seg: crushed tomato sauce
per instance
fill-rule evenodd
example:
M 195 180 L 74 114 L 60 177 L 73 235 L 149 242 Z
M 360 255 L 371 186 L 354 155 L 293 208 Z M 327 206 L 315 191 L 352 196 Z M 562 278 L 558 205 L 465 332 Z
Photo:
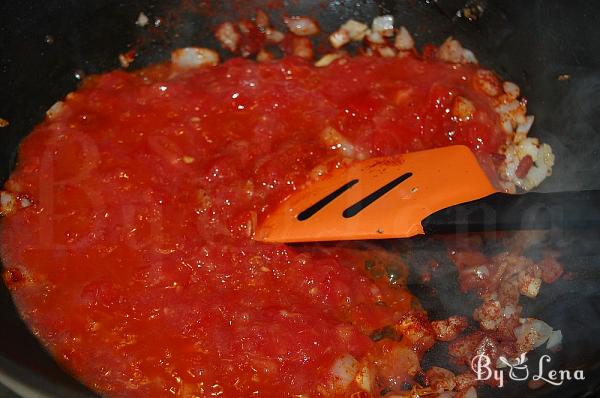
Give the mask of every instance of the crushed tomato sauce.
M 1 240 L 5 280 L 24 319 L 57 360 L 88 385 L 108 396 L 225 396 L 348 395 L 361 389 L 355 380 L 347 383 L 332 374 L 332 364 L 349 355 L 371 370 L 373 392 L 401 390 L 418 379 L 418 359 L 433 343 L 429 322 L 405 286 L 406 266 L 376 249 L 352 244 L 290 246 L 255 243 L 251 238 L 253 226 L 275 205 L 310 179 L 355 157 L 381 156 L 461 143 L 481 153 L 496 154 L 505 141 L 492 100 L 472 83 L 478 66 L 450 64 L 411 56 L 403 58 L 353 57 L 319 68 L 294 57 L 264 64 L 235 58 L 215 67 L 182 71 L 167 63 L 133 73 L 116 71 L 88 78 L 79 90 L 68 95 L 61 111 L 38 126 L 21 144 L 18 164 L 6 188 L 26 193 L 35 205 L 3 219 Z M 457 97 L 467 98 L 476 108 L 468 118 L 455 117 L 451 110 Z M 323 138 L 322 132 L 329 127 L 353 146 L 349 152 Z M 408 337 L 395 340 L 372 338 L 391 324 Z M 398 277 L 392 282 L 372 269 L 395 262 Z

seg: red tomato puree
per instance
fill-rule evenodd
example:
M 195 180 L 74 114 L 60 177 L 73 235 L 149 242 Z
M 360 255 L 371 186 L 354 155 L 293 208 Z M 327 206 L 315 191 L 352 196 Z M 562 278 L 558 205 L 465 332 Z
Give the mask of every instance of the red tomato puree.
M 492 100 L 476 86 L 477 66 L 451 64 L 410 56 L 403 58 L 349 57 L 321 69 L 293 56 L 265 64 L 235 58 L 220 65 L 185 71 L 166 64 L 131 73 L 117 71 L 91 77 L 21 143 L 18 165 L 6 187 L 27 195 L 35 204 L 3 219 L 1 240 L 5 280 L 25 321 L 58 361 L 83 382 L 106 396 L 157 397 L 172 396 L 346 396 L 364 390 L 374 393 L 409 389 L 419 375 L 419 358 L 433 343 L 430 324 L 405 286 L 406 267 L 378 249 L 349 244 L 288 246 L 256 243 L 251 238 L 254 227 L 281 199 L 326 171 L 352 159 L 393 154 L 458 143 L 466 144 L 480 153 L 497 153 L 505 140 Z M 401 275 L 392 282 L 373 267 L 388 270 L 391 263 Z M 401 332 L 401 338 L 381 338 L 386 327 Z M 460 113 L 466 98 L 475 110 Z

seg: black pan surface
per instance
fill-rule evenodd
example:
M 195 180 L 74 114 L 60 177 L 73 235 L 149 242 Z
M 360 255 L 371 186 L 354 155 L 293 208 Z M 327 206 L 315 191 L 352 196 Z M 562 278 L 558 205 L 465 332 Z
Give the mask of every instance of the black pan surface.
M 528 110 L 537 117 L 532 134 L 552 144 L 557 157 L 555 173 L 540 189 L 546 191 L 600 189 L 600 110 L 596 94 L 600 91 L 600 37 L 597 25 L 600 3 L 581 0 L 478 1 L 450 0 L 358 0 L 325 2 L 316 0 L 250 1 L 137 0 L 126 2 L 111 0 L 82 1 L 70 0 L 49 0 L 42 2 L 26 0 L 0 3 L 0 117 L 10 121 L 10 126 L 0 129 L 0 178 L 4 181 L 14 165 L 18 143 L 43 118 L 45 109 L 77 87 L 80 75 L 98 73 L 120 67 L 116 56 L 135 45 L 140 55 L 131 66 L 136 68 L 167 59 L 171 49 L 188 45 L 218 46 L 212 37 L 211 27 L 224 20 L 233 20 L 253 15 L 256 7 L 261 6 L 275 16 L 285 13 L 314 16 L 319 20 L 325 32 L 330 32 L 349 18 L 367 21 L 378 15 L 391 13 L 413 33 L 419 46 L 429 42 L 439 43 L 451 34 L 475 52 L 480 62 L 519 84 L 529 101 Z M 483 390 L 481 396 L 584 397 L 600 396 L 600 369 L 600 230 L 572 232 L 557 231 L 543 244 L 558 248 L 572 278 L 544 288 L 538 300 L 524 303 L 527 310 L 563 330 L 566 348 L 556 358 L 557 367 L 585 369 L 586 381 L 567 382 L 561 387 L 531 391 L 523 384 L 516 383 L 500 391 Z M 89 397 L 95 396 L 58 367 L 20 320 L 5 287 L 0 283 L 0 397 Z M 468 311 L 475 303 L 455 293 L 455 275 L 449 267 L 428 286 L 419 282 L 417 268 L 411 281 L 412 288 L 434 318 Z M 436 253 L 437 242 L 427 239 L 417 239 L 407 243 L 390 243 L 394 250 L 410 244 L 417 260 Z M 141 29 L 134 24 L 140 10 L 150 16 L 151 26 L 160 17 L 160 26 Z M 456 13 L 466 6 L 483 8 L 483 14 L 476 20 L 469 20 Z M 443 359 L 445 354 L 443 346 L 426 356 L 425 365 Z

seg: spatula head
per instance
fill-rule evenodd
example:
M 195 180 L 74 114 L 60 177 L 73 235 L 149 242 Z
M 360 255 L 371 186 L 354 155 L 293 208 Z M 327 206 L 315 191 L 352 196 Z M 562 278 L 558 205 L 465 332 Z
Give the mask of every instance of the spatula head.
M 410 237 L 424 232 L 420 222 L 434 212 L 453 205 L 478 199 L 498 191 L 489 179 L 469 147 L 458 145 L 406 154 L 397 157 L 375 158 L 356 162 L 345 168 L 336 170 L 319 181 L 308 184 L 283 202 L 258 226 L 254 236 L 255 240 L 269 242 L 299 242 Z

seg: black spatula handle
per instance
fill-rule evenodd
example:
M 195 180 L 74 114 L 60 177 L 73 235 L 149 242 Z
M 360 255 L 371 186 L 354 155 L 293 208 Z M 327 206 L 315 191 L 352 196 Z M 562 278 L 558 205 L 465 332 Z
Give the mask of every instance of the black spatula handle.
M 596 190 L 561 192 L 553 193 L 530 193 L 515 195 L 499 193 L 474 201 L 458 205 L 436 212 L 423 220 L 423 226 L 426 232 L 475 232 L 501 230 L 554 229 L 552 228 L 569 229 L 600 228 L 600 191 Z

